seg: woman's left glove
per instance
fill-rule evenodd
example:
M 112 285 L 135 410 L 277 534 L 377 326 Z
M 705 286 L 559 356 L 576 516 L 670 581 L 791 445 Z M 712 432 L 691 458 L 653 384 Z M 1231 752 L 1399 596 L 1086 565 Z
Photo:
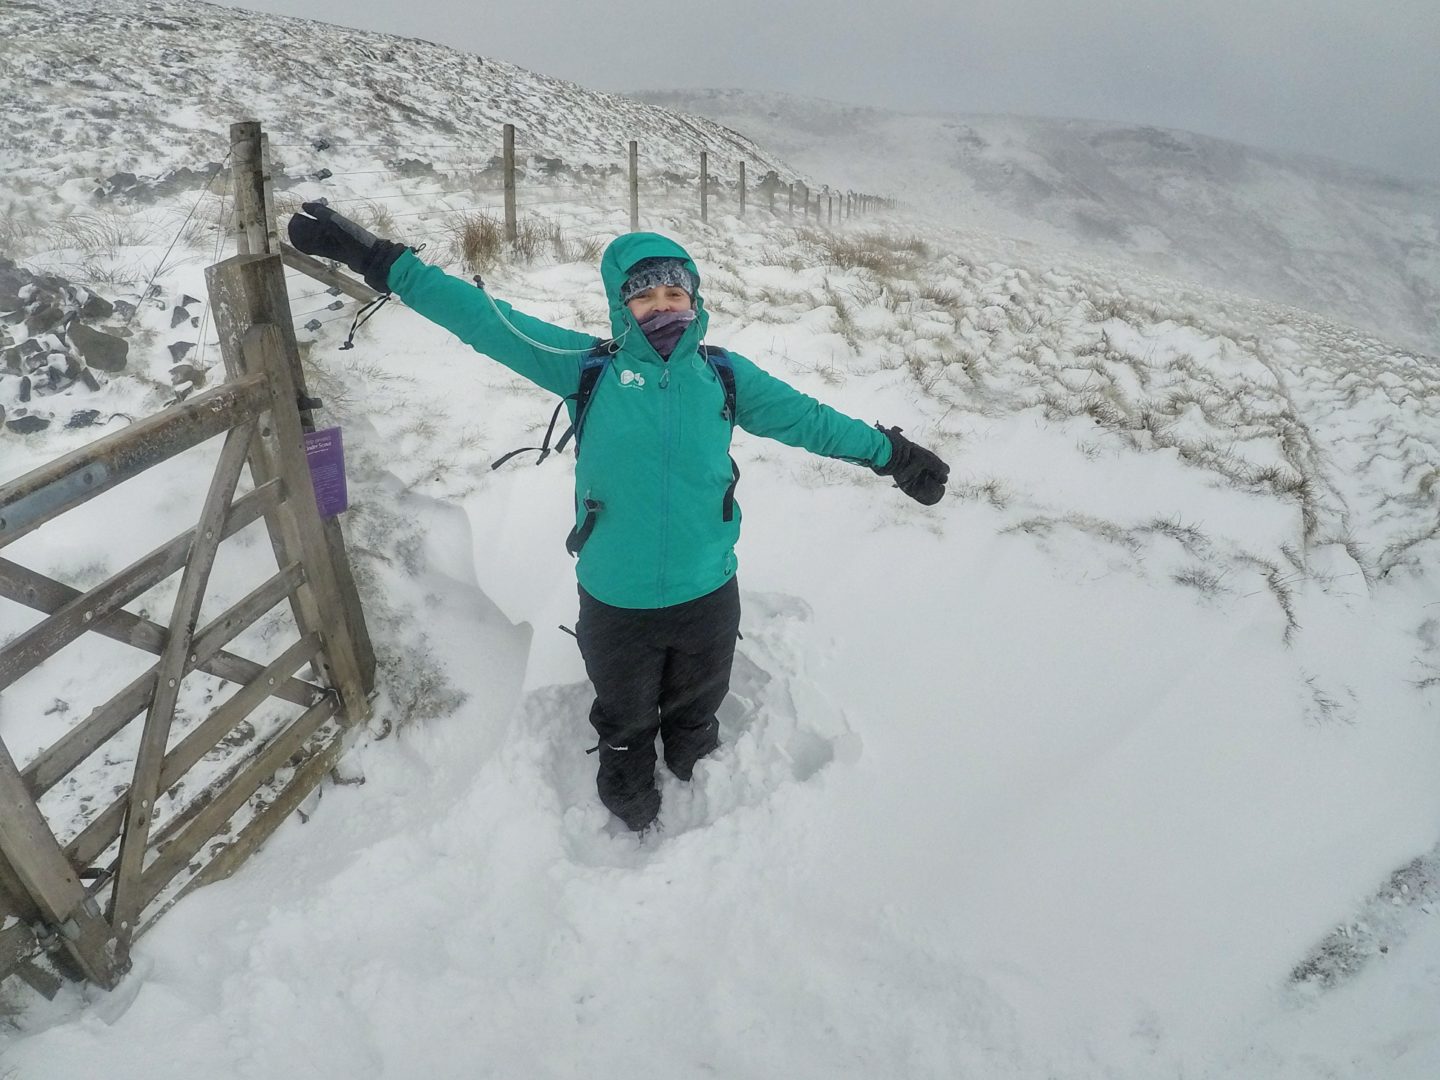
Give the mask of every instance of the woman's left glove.
M 391 265 L 407 249 L 404 245 L 379 238 L 353 221 L 333 211 L 324 202 L 305 202 L 301 208 L 304 213 L 292 215 L 287 229 L 291 242 L 296 249 L 308 255 L 340 262 L 362 277 L 368 286 L 380 293 L 389 293 L 388 276 Z
M 935 454 L 904 437 L 899 427 L 886 428 L 877 423 L 876 427 L 884 434 L 891 444 L 891 457 L 885 466 L 871 466 L 878 475 L 893 477 L 897 486 L 910 497 L 927 506 L 936 504 L 943 497 L 950 467 Z

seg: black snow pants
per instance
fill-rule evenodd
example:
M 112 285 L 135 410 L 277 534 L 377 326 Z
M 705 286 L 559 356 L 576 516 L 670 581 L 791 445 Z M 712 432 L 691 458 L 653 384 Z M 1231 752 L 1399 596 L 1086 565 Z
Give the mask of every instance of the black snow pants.
M 644 829 L 658 813 L 660 797 L 654 783 L 657 733 L 663 743 L 666 765 L 680 779 L 689 780 L 696 762 L 719 745 L 717 712 L 728 690 L 740 617 L 738 586 L 734 579 L 710 594 L 680 604 L 660 609 L 625 609 L 604 604 L 581 589 L 577 637 L 586 668 L 596 693 L 589 719 L 599 735 L 597 788 L 602 802 L 633 829 Z

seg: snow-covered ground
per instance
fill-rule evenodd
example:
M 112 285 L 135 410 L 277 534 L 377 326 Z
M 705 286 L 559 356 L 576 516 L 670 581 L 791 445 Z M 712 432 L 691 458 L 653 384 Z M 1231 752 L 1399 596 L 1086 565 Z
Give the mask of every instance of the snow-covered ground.
M 187 896 L 136 943 L 134 971 L 111 994 L 67 985 L 52 1002 L 8 985 L 0 1077 L 230 1077 L 570 1077 L 1431 1078 L 1440 1073 L 1440 798 L 1437 361 L 1324 319 L 897 213 L 820 233 L 754 212 L 748 219 L 652 208 L 642 224 L 675 235 L 697 257 L 718 343 L 853 415 L 898 425 L 952 462 L 951 493 L 934 509 L 917 506 L 872 473 L 740 434 L 742 640 L 721 746 L 687 786 L 662 773 L 661 829 L 640 839 L 617 829 L 593 796 L 585 673 L 568 634 L 577 607 L 569 556 L 571 458 L 488 467 L 504 451 L 536 441 L 554 401 L 397 305 L 385 308 L 340 352 L 353 307 L 330 313 L 316 283 L 291 275 L 312 383 L 346 436 L 352 506 L 344 521 L 381 666 L 376 714 L 345 763 L 364 785 L 331 785 L 232 879 Z M 199 302 L 172 328 L 177 301 L 204 297 L 203 268 L 226 251 L 206 229 L 222 209 L 194 188 L 144 209 L 96 211 L 111 243 L 89 251 L 38 223 L 10 249 L 28 266 L 88 272 L 93 289 L 134 300 L 163 256 L 156 294 L 133 318 L 130 367 L 91 393 L 72 387 L 25 403 L 58 421 L 40 436 L 0 431 L 0 482 L 98 434 L 62 426 L 72 407 L 99 408 L 102 432 L 173 399 L 171 342 L 199 341 L 186 359 L 219 378 L 213 334 Z M 5 556 L 84 588 L 194 522 L 215 445 L 13 544 Z M 624 206 L 601 187 L 545 206 L 558 237 L 531 262 L 503 260 L 485 273 L 492 290 L 531 314 L 601 332 L 605 315 L 591 242 L 626 229 Z M 144 665 L 132 649 L 85 641 L 0 696 L 0 736 L 21 765 Z M 328 194 L 343 208 L 385 206 L 396 238 L 436 207 L 395 174 L 365 176 L 302 183 L 287 198 Z M 131 764 L 122 739 L 44 803 L 55 829 L 71 835 Z M 206 611 L 242 595 L 268 567 L 269 546 L 254 528 L 224 546 Z M 240 643 L 262 660 L 289 642 L 279 614 Z M 183 728 L 220 684 L 191 677 L 180 709 Z M 0 641 L 34 623 L 34 614 L 0 602 Z M 166 611 L 174 583 L 134 606 Z M 194 235 L 166 249 L 193 206 Z M 461 272 L 447 243 L 425 253 Z
M 864 471 L 740 435 L 744 633 L 720 751 L 687 786 L 665 776 L 661 831 L 640 840 L 615 830 L 592 795 L 583 667 L 561 624 L 573 619 L 567 463 L 487 468 L 549 417 L 545 397 L 401 308 L 382 312 L 342 354 L 343 319 L 323 330 L 312 354 L 352 453 L 349 534 L 373 608 L 384 686 L 375 727 L 352 754 L 368 783 L 327 789 L 309 822 L 291 821 L 237 878 L 186 898 L 138 944 L 135 970 L 117 992 L 24 1001 L 4 1053 L 15 1077 L 81 1074 L 103 1059 L 111 1075 L 511 1076 L 1427 1076 L 1440 1064 L 1435 1013 L 1440 924 L 1419 906 L 1392 923 L 1386 955 L 1357 928 L 1355 956 L 1328 986 L 1291 975 L 1395 870 L 1436 844 L 1434 691 L 1418 686 L 1440 662 L 1433 533 L 1434 383 L 1423 359 L 1295 313 L 1217 301 L 1196 290 L 1049 264 L 992 242 L 891 220 L 885 234 L 842 233 L 884 269 L 844 268 L 849 249 L 779 223 L 654 221 L 689 245 L 706 273 L 714 337 L 852 414 L 898 423 L 954 463 L 952 496 L 927 511 Z M 554 263 L 496 269 L 491 287 L 531 313 L 600 330 L 594 266 Z M 55 663 L 8 691 L 0 724 L 22 760 L 27 723 L 52 696 L 80 702 L 100 675 L 48 675 Z M 104 566 L 118 536 L 79 528 L 19 551 L 42 570 Z M 119 518 L 140 538 L 187 519 L 171 488 Z M 194 258 L 172 281 L 193 292 L 206 258 Z

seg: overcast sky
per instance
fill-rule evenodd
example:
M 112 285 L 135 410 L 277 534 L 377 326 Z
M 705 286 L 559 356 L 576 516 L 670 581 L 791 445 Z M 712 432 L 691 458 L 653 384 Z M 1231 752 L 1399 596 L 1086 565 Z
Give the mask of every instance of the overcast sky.
M 1440 1 L 1427 0 L 892 0 L 855 7 L 830 0 L 733 0 L 599 3 L 573 0 L 221 0 L 231 6 L 286 14 L 439 42 L 603 90 L 743 87 L 919 112 L 1008 113 L 1084 118 L 1181 128 L 1270 148 L 1322 154 L 1403 176 L 1440 180 Z

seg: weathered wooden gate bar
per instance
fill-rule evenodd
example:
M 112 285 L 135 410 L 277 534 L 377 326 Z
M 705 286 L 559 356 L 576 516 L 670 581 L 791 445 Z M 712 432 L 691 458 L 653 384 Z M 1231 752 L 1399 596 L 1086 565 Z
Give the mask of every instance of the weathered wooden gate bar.
M 158 790 L 168 790 L 266 697 L 271 683 L 283 674 L 289 674 L 313 657 L 321 645 L 316 635 L 308 635 L 291 646 L 258 676 L 229 699 L 192 731 L 165 757 Z M 120 833 L 128 800 L 122 795 L 94 819 L 66 848 L 66 854 L 74 861 L 88 864 L 98 858 Z M 320 688 L 312 687 L 311 706 L 324 695 Z
M 16 974 L 47 995 L 59 988 L 54 975 L 33 963 L 40 953 L 63 949 L 74 963 L 60 969 L 110 988 L 128 967 L 131 942 L 180 894 L 230 873 L 309 794 L 346 749 L 348 727 L 365 719 L 375 666 L 337 523 L 320 519 L 304 446 L 310 408 L 290 318 L 262 133 L 240 126 L 236 204 L 245 248 L 269 252 L 211 267 L 207 275 L 229 381 L 0 486 L 0 548 L 115 486 L 223 432 L 225 437 L 196 526 L 84 591 L 0 557 L 0 596 L 42 612 L 40 620 L 0 648 L 1 691 L 89 631 L 158 655 L 158 661 L 46 748 L 21 771 L 0 740 L 0 979 Z M 38 800 L 143 714 L 130 781 L 62 847 Z M 212 568 L 225 539 L 263 518 L 280 570 L 204 627 L 198 625 Z M 299 636 L 265 665 L 225 651 L 230 641 L 287 600 L 299 626 Z M 238 684 L 236 690 L 180 735 L 173 734 L 184 677 L 201 669 Z M 291 703 L 255 722 L 255 729 L 278 728 L 249 745 L 253 731 L 202 781 L 197 766 L 267 701 Z M 177 572 L 181 574 L 167 626 L 124 608 Z M 240 475 L 248 462 L 255 490 L 237 498 Z M 233 820 L 250 798 L 261 802 L 243 824 Z M 295 678 L 309 664 L 314 680 Z
M 367 303 L 374 302 L 380 295 L 358 279 L 334 272 L 324 263 L 301 252 L 283 241 L 279 245 L 279 253 L 286 265 L 338 290 L 355 299 Z
M 30 798 L 8 751 L 0 742 L 0 805 L 6 809 L 0 816 L 0 850 L 47 923 L 60 931 L 61 942 L 88 978 L 108 988 L 113 986 L 118 977 L 109 929 L 61 851 L 38 807 Z
M 268 387 L 263 375 L 230 381 L 154 416 L 139 421 L 0 486 L 0 548 L 109 489 L 255 415 L 268 404 Z
M 146 705 L 153 691 L 159 670 L 157 665 L 141 675 L 54 744 L 26 768 L 25 777 L 37 795 L 46 791 L 134 718 Z M 197 667 L 265 613 L 292 593 L 305 580 L 301 564 L 292 564 L 261 585 L 214 620 L 196 636 L 191 652 L 190 668 Z
M 144 904 L 138 889 L 152 817 L 152 803 L 160 793 L 159 780 L 171 726 L 208 582 L 222 538 L 224 522 L 256 432 L 256 421 L 250 420 L 229 430 L 202 511 L 195 538 L 175 600 L 165 649 L 158 664 L 156 689 L 146 716 L 128 796 L 129 803 L 109 915 L 120 950 L 127 951 Z

